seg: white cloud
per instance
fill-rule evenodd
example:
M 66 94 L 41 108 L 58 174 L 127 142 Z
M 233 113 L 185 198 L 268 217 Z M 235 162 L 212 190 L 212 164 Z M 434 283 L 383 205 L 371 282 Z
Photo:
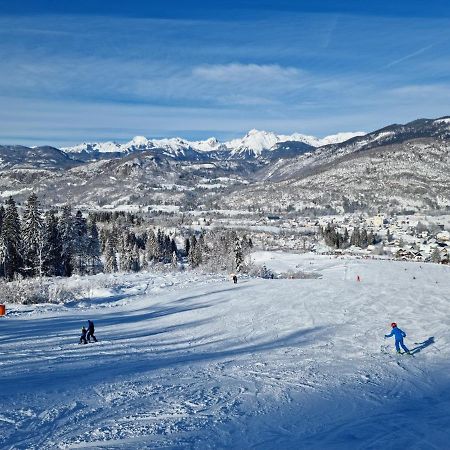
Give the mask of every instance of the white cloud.
M 197 66 L 193 70 L 193 75 L 208 80 L 223 82 L 233 81 L 246 81 L 250 80 L 257 81 L 272 81 L 276 82 L 289 81 L 299 81 L 303 72 L 296 68 L 292 67 L 283 67 L 277 64 L 269 65 L 230 63 L 232 64 L 208 65 Z

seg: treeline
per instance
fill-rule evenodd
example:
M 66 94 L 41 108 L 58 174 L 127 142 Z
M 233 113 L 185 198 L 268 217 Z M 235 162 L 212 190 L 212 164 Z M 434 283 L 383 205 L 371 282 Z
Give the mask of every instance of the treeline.
M 27 201 L 21 218 L 14 200 L 11 196 L 4 205 L 0 205 L 0 277 L 10 281 L 18 277 L 64 276 L 93 274 L 105 271 L 109 272 L 124 271 L 138 271 L 147 266 L 149 261 L 177 263 L 178 252 L 174 239 L 159 230 L 156 234 L 151 230 L 137 236 L 132 230 L 132 226 L 142 223 L 137 216 L 117 214 L 103 216 L 98 213 L 90 213 L 86 219 L 80 210 L 73 214 L 69 205 L 63 207 L 60 213 L 53 210 L 48 211 L 44 214 L 41 210 L 38 197 L 33 193 Z M 106 221 L 99 230 L 97 219 Z
M 235 230 L 210 230 L 202 233 L 198 236 L 193 235 L 186 239 L 185 246 L 187 256 L 191 267 L 204 266 L 210 270 L 215 272 L 226 271 L 240 272 L 245 270 L 245 258 L 249 253 L 253 245 L 251 238 L 244 235 L 240 236 Z
M 6 202 L 6 207 L 0 206 L 0 276 L 9 281 L 19 276 L 27 277 L 46 276 L 70 276 L 74 273 L 95 273 L 101 270 L 102 266 L 100 258 L 100 244 L 98 230 L 95 222 L 86 220 L 80 211 L 73 215 L 70 206 L 64 207 L 60 216 L 53 210 L 42 214 L 37 196 L 33 193 L 26 202 L 22 216 L 20 218 L 14 198 L 10 197 Z
M 327 246 L 339 249 L 344 249 L 350 246 L 354 246 L 362 248 L 366 248 L 370 245 L 373 245 L 380 242 L 380 238 L 370 230 L 369 232 L 364 228 L 355 228 L 350 236 L 346 227 L 344 227 L 343 231 L 340 231 L 335 224 L 329 223 L 325 227 L 321 227 L 320 232 Z
M 104 267 L 105 271 L 110 273 L 120 271 L 130 272 L 131 271 L 137 272 L 148 267 L 152 263 L 162 263 L 164 264 L 171 263 L 175 268 L 178 264 L 179 259 L 183 256 L 182 252 L 178 249 L 174 238 L 159 229 L 155 232 L 152 230 L 145 230 L 140 233 L 136 233 L 129 228 L 113 224 L 112 228 L 103 227 L 100 232 L 101 249 L 104 256 Z
M 19 277 L 43 277 L 94 274 L 104 271 L 111 273 L 119 271 L 136 272 L 146 268 L 151 264 L 171 264 L 174 268 L 179 266 L 180 261 L 187 261 L 192 268 L 202 266 L 213 271 L 243 271 L 245 258 L 252 246 L 251 239 L 229 230 L 216 230 L 185 236 L 184 249 L 178 249 L 174 236 L 161 230 L 146 229 L 142 219 L 138 216 L 126 213 L 94 212 L 85 217 L 80 210 L 74 213 L 68 204 L 59 211 L 51 210 L 43 213 L 37 196 L 32 193 L 25 204 L 21 217 L 14 200 L 11 196 L 5 203 L 5 208 L 0 204 L 0 277 L 10 281 Z

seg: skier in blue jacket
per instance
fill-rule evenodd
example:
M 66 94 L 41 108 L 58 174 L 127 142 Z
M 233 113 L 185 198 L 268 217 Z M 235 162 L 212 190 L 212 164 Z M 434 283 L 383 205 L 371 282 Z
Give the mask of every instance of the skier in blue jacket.
M 392 329 L 391 333 L 389 335 L 385 335 L 385 338 L 395 336 L 395 345 L 397 352 L 397 353 L 401 353 L 400 350 L 400 345 L 404 350 L 407 354 L 411 354 L 409 350 L 405 345 L 402 338 L 406 337 L 406 333 L 399 328 L 398 328 L 396 323 L 394 321 L 391 325 Z

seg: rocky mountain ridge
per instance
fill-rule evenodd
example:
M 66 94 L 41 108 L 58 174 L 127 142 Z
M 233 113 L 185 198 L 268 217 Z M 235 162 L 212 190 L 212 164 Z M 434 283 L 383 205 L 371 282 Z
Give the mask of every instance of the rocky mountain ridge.
M 180 138 L 151 139 L 141 136 L 137 136 L 127 143 L 121 144 L 115 142 L 93 143 L 85 143 L 72 147 L 66 147 L 61 150 L 75 159 L 85 160 L 90 159 L 103 159 L 108 157 L 125 155 L 136 152 L 149 150 L 154 151 L 158 150 L 167 156 L 171 156 L 175 158 L 196 160 L 207 159 L 266 158 L 271 154 L 270 159 L 278 157 L 277 153 L 278 147 L 281 143 L 292 142 L 303 144 L 303 148 L 316 148 L 326 144 L 342 142 L 352 137 L 364 135 L 363 132 L 340 133 L 328 136 L 322 139 L 298 133 L 290 135 L 281 135 L 270 132 L 252 129 L 244 137 L 225 142 L 221 142 L 213 137 L 203 141 L 191 141 Z
M 258 211 L 297 211 L 304 214 L 387 209 L 391 211 L 412 210 L 450 210 L 450 116 L 437 119 L 421 119 L 402 125 L 391 125 L 362 136 L 356 136 L 344 142 L 315 148 L 301 141 L 280 141 L 270 150 L 260 149 L 258 157 L 242 150 L 240 157 L 230 157 L 230 153 L 219 149 L 220 143 L 211 141 L 206 145 L 218 147 L 214 152 L 188 149 L 181 143 L 177 154 L 159 147 L 146 149 L 146 141 L 135 141 L 136 149 L 119 157 L 84 161 L 52 147 L 27 148 L 18 146 L 0 147 L 0 197 L 14 195 L 20 202 L 33 190 L 51 205 L 63 204 L 70 198 L 73 204 L 85 208 L 153 208 L 157 205 L 171 211 L 183 211 L 211 208 Z M 269 158 L 273 154 L 279 155 L 276 159 Z

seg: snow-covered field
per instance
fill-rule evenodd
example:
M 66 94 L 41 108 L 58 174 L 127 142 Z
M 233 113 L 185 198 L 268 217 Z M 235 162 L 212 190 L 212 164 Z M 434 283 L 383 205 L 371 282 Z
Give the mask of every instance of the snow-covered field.
M 440 449 L 449 448 L 450 436 L 450 298 L 450 267 L 388 261 L 358 260 L 259 252 L 253 258 L 280 272 L 295 269 L 317 273 L 321 278 L 292 280 L 240 279 L 237 285 L 218 275 L 206 276 L 189 272 L 161 275 L 147 273 L 117 276 L 113 288 L 96 289 L 99 276 L 93 278 L 93 288 L 85 299 L 63 305 L 8 305 L 8 315 L 0 320 L 0 449 L 55 449 L 59 448 L 116 449 L 252 448 L 257 449 L 355 449 Z M 414 351 L 414 356 L 395 355 L 393 341 L 382 339 L 394 319 L 408 335 L 405 341 Z M 77 345 L 80 327 L 89 319 L 94 319 L 99 344 Z

